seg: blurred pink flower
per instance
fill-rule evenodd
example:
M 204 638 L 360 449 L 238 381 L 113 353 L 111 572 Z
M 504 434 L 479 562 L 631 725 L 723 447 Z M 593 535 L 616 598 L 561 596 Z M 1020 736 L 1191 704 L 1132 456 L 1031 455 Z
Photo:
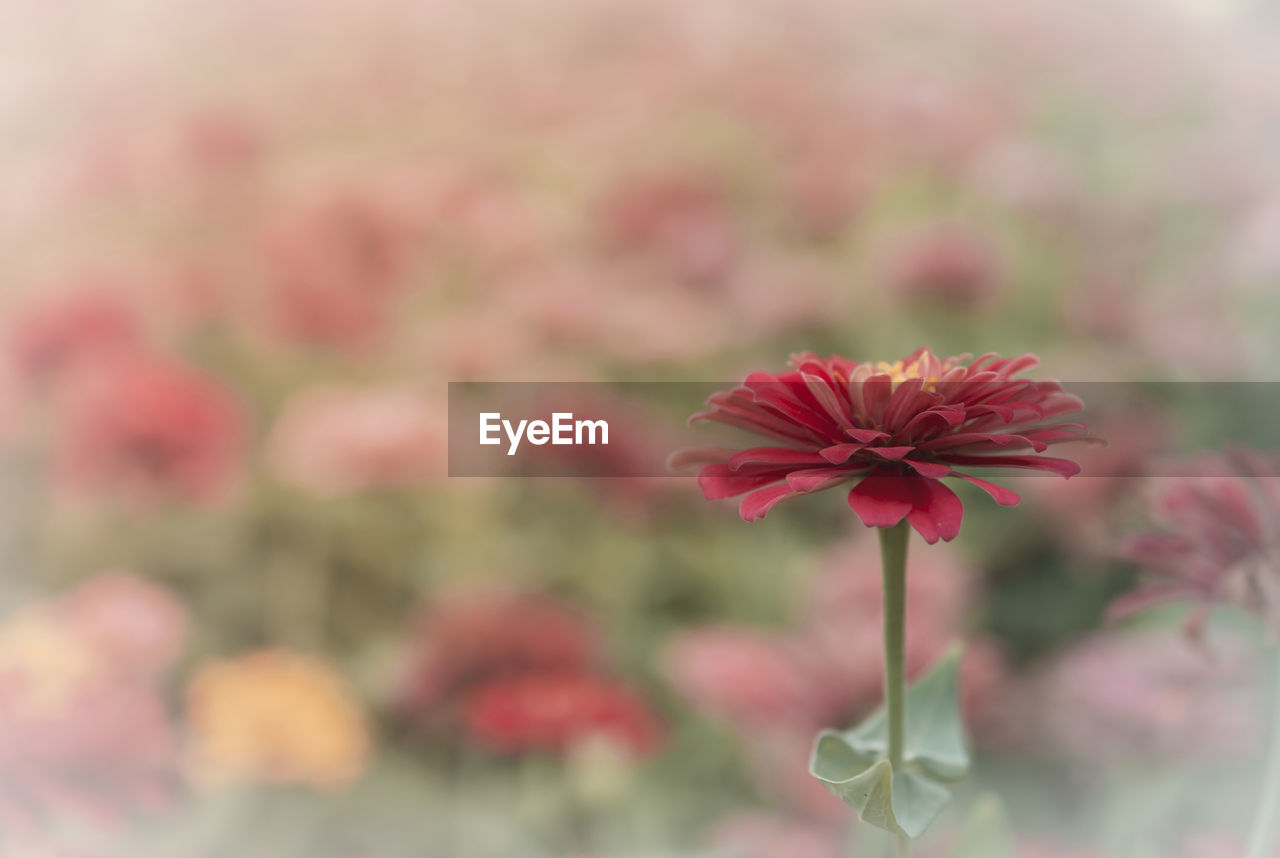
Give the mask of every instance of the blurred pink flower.
M 1043 219 L 1050 223 L 1062 223 L 1073 214 L 1079 203 L 1079 182 L 1073 174 L 1070 162 L 1035 138 L 1009 137 L 979 151 L 969 170 L 968 180 L 993 199 L 1013 208 L 1019 212 Z
M 519 311 L 511 321 L 535 328 L 540 343 L 527 358 L 545 362 L 545 352 L 572 350 L 584 366 L 592 367 L 602 360 L 619 359 L 633 366 L 656 361 L 677 361 L 704 357 L 732 340 L 734 320 L 724 311 L 723 302 L 731 297 L 717 292 L 717 301 L 709 301 L 706 294 L 600 259 L 589 265 L 557 268 L 549 271 L 525 273 L 508 285 L 510 307 Z
M 219 500 L 237 480 L 245 433 L 244 418 L 239 401 L 218 380 L 194 368 L 168 358 L 153 355 L 131 354 L 100 362 L 79 375 L 59 403 L 57 448 L 59 477 L 74 490 L 103 494 L 123 491 L 146 500 L 168 495 L 196 501 Z
M 600 658 L 600 645 L 593 630 L 582 616 L 566 605 L 549 597 L 501 589 L 468 589 L 442 595 L 422 612 L 412 633 L 398 697 L 401 710 L 418 722 L 433 723 L 449 716 L 465 693 L 488 682 L 527 674 L 578 673 L 590 670 Z
M 18 377 L 27 382 L 40 383 L 59 379 L 76 370 L 136 349 L 142 342 L 142 326 L 136 309 L 117 288 L 104 283 L 86 283 L 29 299 L 15 309 L 6 331 L 8 357 Z
M 59 600 L 57 610 L 60 617 L 66 622 L 107 661 L 123 673 L 153 678 L 174 665 L 184 648 L 189 619 L 185 607 L 168 590 L 127 572 L 108 572 L 90 579 Z
M 552 259 L 551 251 L 555 247 L 553 221 L 538 205 L 543 202 L 498 170 L 478 164 L 440 164 L 429 168 L 417 179 L 423 219 L 433 253 L 440 255 L 447 263 L 470 275 L 475 289 L 482 294 L 490 290 L 490 280 L 523 275 Z
M 1213 758 L 1251 753 L 1262 739 L 1262 700 L 1252 650 L 1238 640 L 1219 640 L 1212 655 L 1170 639 L 1165 633 L 1149 633 L 1100 635 L 1071 647 L 1035 682 L 1030 707 L 1022 716 L 1044 739 L 1040 743 L 1085 766 L 1091 762 L 1112 764 L 1122 757 L 1177 761 L 1190 754 Z
M 0 788 L 0 826 L 8 832 L 40 832 L 48 819 L 83 818 L 107 825 L 133 809 L 155 809 L 168 802 L 172 785 L 176 744 L 170 718 L 161 694 L 151 683 L 119 670 L 93 639 L 61 616 L 56 605 L 31 607 L 0 624 L 0 771 L 5 772 Z
M 724 854 L 728 858 L 839 858 L 845 853 L 839 832 L 823 826 L 789 817 L 760 812 L 748 812 L 731 816 L 719 822 L 709 835 L 710 844 L 718 854 Z
M 796 727 L 805 732 L 872 709 L 882 694 L 882 647 L 879 555 L 874 540 L 853 538 L 831 549 L 810 585 L 807 614 L 796 631 L 771 633 L 745 627 L 715 626 L 688 631 L 674 638 L 664 658 L 665 672 L 676 688 L 706 714 L 728 720 L 745 731 L 761 726 Z M 908 559 L 908 622 L 914 633 L 907 640 L 907 675 L 917 678 L 940 658 L 955 635 L 962 630 L 967 610 L 970 572 L 952 553 L 937 549 L 927 552 L 912 552 Z M 965 660 L 966 667 L 988 692 L 998 686 L 999 660 L 979 642 Z
M 411 227 L 396 210 L 370 195 L 348 190 L 338 190 L 299 202 L 266 225 L 261 236 L 267 314 L 273 333 L 289 341 L 312 345 L 346 347 L 366 346 L 384 331 L 390 320 L 390 304 L 408 260 L 412 235 Z
M 468 737 L 477 744 L 498 752 L 519 753 L 542 750 L 564 750 L 589 739 L 602 737 L 615 742 L 632 754 L 642 756 L 656 752 L 661 736 L 661 727 L 648 706 L 635 690 L 615 681 L 586 673 L 540 673 L 495 680 L 474 690 L 465 701 L 464 722 Z
M 858 129 L 841 127 L 825 128 L 829 120 L 810 120 L 823 122 L 824 133 L 800 134 L 800 139 L 786 147 L 780 156 L 782 174 L 781 203 L 802 233 L 817 239 L 837 239 L 866 206 L 877 178 L 875 167 L 868 162 L 876 156 L 861 139 Z M 783 133 L 789 136 L 795 135 L 795 128 L 786 128 Z
M 827 271 L 798 256 L 787 256 L 774 251 L 750 259 L 727 292 L 717 300 L 711 310 L 712 314 L 727 321 L 730 327 L 726 334 L 733 343 L 752 343 L 800 328 L 825 325 L 830 321 L 841 287 Z
M 791 724 L 807 729 L 823 725 L 827 714 L 834 715 L 844 702 L 844 695 L 832 687 L 829 667 L 802 641 L 791 635 L 773 634 L 748 628 L 710 626 L 682 633 L 669 645 L 664 658 L 665 672 L 675 689 L 706 716 L 728 721 L 748 731 L 752 726 Z
M 1240 449 L 1219 457 L 1208 457 L 1181 467 L 1186 476 L 1159 478 L 1152 510 L 1159 529 L 1136 536 L 1126 546 L 1126 555 L 1141 566 L 1148 583 L 1119 598 L 1112 606 L 1112 614 L 1123 617 L 1157 604 L 1186 600 L 1198 603 L 1188 627 L 1197 633 L 1208 609 L 1217 603 L 1230 603 L 1257 615 L 1274 638 L 1280 638 L 1280 479 L 1277 460 L 1252 450 Z
M 598 216 L 607 247 L 647 256 L 664 267 L 667 272 L 685 281 L 701 284 L 719 284 L 730 274 L 738 253 L 738 240 L 732 220 L 728 195 L 716 177 L 706 172 L 695 170 L 673 170 L 668 172 L 623 177 L 606 195 L 600 205 Z
M 971 309 L 989 301 L 1000 291 L 1005 281 L 1004 261 L 993 239 L 978 228 L 960 222 L 941 222 L 912 229 L 893 238 L 884 254 L 882 276 L 889 292 L 907 300 L 959 309 Z
M 445 473 L 447 430 L 442 407 L 433 407 L 424 395 L 408 389 L 321 387 L 307 389 L 289 399 L 266 441 L 269 466 L 280 479 L 321 497 L 337 496 L 385 485 L 404 485 L 418 483 Z

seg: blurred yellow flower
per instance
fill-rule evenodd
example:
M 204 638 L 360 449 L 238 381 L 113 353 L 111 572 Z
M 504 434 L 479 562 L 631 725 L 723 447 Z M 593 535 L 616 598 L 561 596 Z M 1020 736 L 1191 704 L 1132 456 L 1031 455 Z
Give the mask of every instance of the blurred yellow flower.
M 317 658 L 281 651 L 263 650 L 232 660 L 210 662 L 197 672 L 188 686 L 188 720 L 191 738 L 187 759 L 188 773 L 195 782 L 213 785 L 244 781 L 309 784 L 324 787 L 339 786 L 358 777 L 366 761 L 370 742 L 364 717 L 345 680 L 328 665 Z
M 12 685 L 20 686 L 21 694 L 13 695 L 6 705 L 20 709 L 19 714 L 36 717 L 57 709 L 67 701 L 81 682 L 93 674 L 98 665 L 95 654 L 82 639 L 73 634 L 45 608 L 32 607 L 21 611 L 0 626 L 0 676 Z

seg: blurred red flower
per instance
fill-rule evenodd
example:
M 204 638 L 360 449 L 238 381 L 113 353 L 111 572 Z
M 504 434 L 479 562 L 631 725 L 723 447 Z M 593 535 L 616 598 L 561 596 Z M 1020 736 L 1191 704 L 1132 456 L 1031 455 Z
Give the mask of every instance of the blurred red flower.
M 213 377 L 175 360 L 153 355 L 128 354 L 100 364 L 80 375 L 61 401 L 58 462 L 63 481 L 75 489 L 104 492 L 129 491 L 148 498 L 173 496 L 200 501 L 215 500 L 230 488 L 236 476 L 244 439 L 244 417 L 237 399 Z
M 603 737 L 612 740 L 636 755 L 646 755 L 657 750 L 661 732 L 658 722 L 639 695 L 629 687 L 612 680 L 583 673 L 561 674 L 534 674 L 494 682 L 474 692 L 467 701 L 465 709 L 465 727 L 472 740 L 495 751 L 515 753 L 537 750 L 562 750 L 588 738 Z
M 1189 464 L 1184 476 L 1162 478 L 1156 487 L 1152 513 L 1160 528 L 1134 537 L 1125 547 L 1125 554 L 1141 566 L 1148 582 L 1112 603 L 1112 616 L 1123 617 L 1158 604 L 1186 600 L 1200 603 L 1188 622 L 1188 629 L 1197 634 L 1210 606 L 1228 602 L 1260 617 L 1273 637 L 1280 638 L 1280 481 L 1275 460 L 1256 451 L 1242 449 Z
M 586 672 L 598 661 L 600 648 L 593 629 L 580 614 L 552 598 L 514 591 L 479 589 L 448 594 L 423 611 L 412 639 L 400 696 L 401 709 L 426 722 L 445 714 L 467 692 L 489 682 L 534 673 Z
M 134 349 L 142 340 L 141 324 L 135 310 L 118 291 L 94 285 L 85 285 L 38 298 L 17 309 L 7 332 L 8 356 L 18 377 L 29 382 L 45 382 L 56 379 L 81 366 L 89 365 L 115 353 Z
M 1015 492 L 954 469 L 977 467 L 1036 469 L 1072 477 L 1080 468 L 1071 460 L 1037 455 L 1053 443 L 1089 438 L 1082 424 L 1044 421 L 1083 408 L 1078 398 L 1064 392 L 1058 382 L 1014 379 L 1017 374 L 1039 364 L 1034 354 L 1008 359 L 989 353 L 966 365 L 967 355 L 941 360 L 924 347 L 896 363 L 860 363 L 836 356 L 824 359 L 807 352 L 792 356 L 790 371 L 777 374 L 754 372 L 747 376 L 743 386 L 709 397 L 710 409 L 694 415 L 689 422 L 718 421 L 775 439 L 786 445 L 733 450 L 720 448 L 684 451 L 672 456 L 672 466 L 705 462 L 697 477 L 705 498 L 720 499 L 744 494 L 739 514 L 748 522 L 759 518 L 780 501 L 859 479 L 847 496 L 850 507 L 868 527 L 890 527 L 905 519 L 929 543 L 956 537 L 963 517 L 962 502 L 940 479 L 953 476 L 981 487 L 1001 505 L 1015 505 L 1021 500 Z

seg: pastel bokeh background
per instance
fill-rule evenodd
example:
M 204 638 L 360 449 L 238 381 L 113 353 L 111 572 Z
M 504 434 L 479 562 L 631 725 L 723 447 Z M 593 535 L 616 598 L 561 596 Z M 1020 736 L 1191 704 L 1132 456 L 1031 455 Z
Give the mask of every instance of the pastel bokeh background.
M 853 722 L 880 701 L 879 582 L 874 540 L 834 497 L 799 500 L 753 526 L 701 498 L 692 480 L 459 479 L 445 475 L 448 381 L 731 381 L 803 349 L 892 361 L 925 343 L 941 354 L 1036 351 L 1048 376 L 1081 381 L 1275 380 L 1280 372 L 1280 21 L 1266 4 L 1197 2 L 577 0 L 160 2 L 156 0 L 0 0 L 0 349 L 0 854 L 8 858 L 531 856 L 872 857 L 884 846 L 804 772 L 814 731 Z M 1007 511 L 968 494 L 966 530 L 953 545 L 914 546 L 910 570 L 908 668 L 917 673 L 964 636 L 964 703 L 979 769 L 922 852 L 941 855 L 966 807 L 987 790 L 1004 795 L 1025 857 L 1213 858 L 1241 854 L 1268 719 L 1253 626 L 1220 611 L 1208 653 L 1180 637 L 1181 610 L 1108 624 L 1105 608 L 1135 577 L 1115 546 L 1143 517 L 1148 463 L 1216 447 L 1194 407 L 1118 398 L 1085 412 L 1111 446 L 1080 453 L 1090 478 L 1025 480 L 1023 505 Z M 681 415 L 635 401 L 592 402 L 626 428 L 622 457 L 698 442 Z M 1244 439 L 1266 447 L 1275 430 L 1243 410 Z

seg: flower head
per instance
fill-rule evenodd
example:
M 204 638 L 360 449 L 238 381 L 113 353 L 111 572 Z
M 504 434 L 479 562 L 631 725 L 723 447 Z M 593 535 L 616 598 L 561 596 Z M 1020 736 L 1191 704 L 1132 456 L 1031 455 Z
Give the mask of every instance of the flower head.
M 444 715 L 474 690 L 496 681 L 536 673 L 576 673 L 589 671 L 600 658 L 601 645 L 592 626 L 570 606 L 550 597 L 517 591 L 478 588 L 458 591 L 438 600 L 421 614 L 411 638 L 400 693 L 400 705 L 405 714 L 425 723 Z
M 262 650 L 235 660 L 214 662 L 200 668 L 188 688 L 189 724 L 193 739 L 189 757 L 193 778 L 210 783 L 248 781 L 307 784 L 324 787 L 344 785 L 360 774 L 366 761 L 370 743 L 365 718 L 345 680 L 324 662 L 314 658 L 278 650 Z
M 6 835 L 55 829 L 64 818 L 109 825 L 136 810 L 159 809 L 170 801 L 176 737 L 164 696 L 155 678 L 119 670 L 114 653 L 109 653 L 63 610 L 63 601 L 29 606 L 0 623 L 0 772 L 0 815 Z
M 687 282 L 713 285 L 723 282 L 732 270 L 737 250 L 728 197 L 714 177 L 697 171 L 677 173 L 631 178 L 619 185 L 605 201 L 599 214 L 608 247 L 652 258 L 670 273 Z
M 180 362 L 162 357 L 137 354 L 106 361 L 83 374 L 66 394 L 62 405 L 59 462 L 62 479 L 79 490 L 103 492 L 133 492 L 144 497 L 178 497 L 200 501 L 220 498 L 235 481 L 244 439 L 244 417 L 239 401 L 218 380 Z
M 16 317 L 6 335 L 7 356 L 17 376 L 27 382 L 47 382 L 63 376 L 73 369 L 92 364 L 106 356 L 135 350 L 142 342 L 141 324 L 134 309 L 120 292 L 100 285 L 90 284 L 39 298 L 19 307 Z
M 1280 483 L 1274 462 L 1256 451 L 1236 450 L 1226 455 L 1196 462 L 1185 476 L 1163 478 L 1154 498 L 1153 512 L 1158 528 L 1133 538 L 1124 549 L 1127 556 L 1142 566 L 1148 582 L 1122 597 L 1112 605 L 1113 616 L 1125 616 L 1158 604 L 1189 600 L 1201 604 L 1188 623 L 1189 631 L 1198 631 L 1207 611 L 1214 604 L 1231 603 L 1262 618 L 1273 637 L 1280 637 Z
M 939 223 L 923 227 L 901 236 L 887 255 L 885 277 L 892 291 L 907 300 L 933 303 L 953 309 L 973 309 L 1000 291 L 1004 278 L 1004 263 L 992 239 L 982 232 L 959 224 Z
M 660 735 L 658 723 L 642 699 L 627 686 L 596 675 L 567 674 L 529 675 L 495 682 L 474 693 L 467 702 L 465 719 L 468 734 L 478 743 L 497 751 L 515 753 L 539 750 L 562 750 L 593 737 L 603 737 L 640 756 L 656 750 Z
M 177 662 L 185 643 L 189 619 L 186 609 L 173 593 L 158 585 L 126 572 L 111 571 L 92 578 L 61 599 L 58 606 L 59 615 L 121 672 L 146 678 L 157 676 Z
M 365 389 L 325 386 L 307 389 L 290 400 L 269 436 L 267 447 L 272 469 L 282 480 L 318 497 L 335 497 L 375 487 L 420 482 L 444 470 L 446 428 L 442 414 L 426 398 L 409 389 L 392 388 Z
M 1084 407 L 1079 399 L 1063 391 L 1059 382 L 1018 379 L 1014 377 L 1039 363 L 1034 354 L 1005 359 L 990 353 L 968 363 L 968 355 L 940 359 L 924 347 L 897 362 L 861 363 L 836 356 L 824 359 L 807 352 L 792 356 L 791 370 L 776 374 L 754 372 L 739 387 L 712 395 L 709 410 L 694 415 L 689 422 L 718 421 L 780 441 L 782 446 L 686 451 L 672 457 L 673 466 L 703 462 L 697 481 L 708 500 L 744 495 L 739 513 L 747 521 L 762 517 L 779 501 L 858 480 L 847 496 L 850 507 L 868 527 L 892 527 L 904 519 L 929 543 L 956 537 L 964 514 L 960 499 L 940 480 L 954 476 L 982 488 L 1001 505 L 1012 506 L 1021 500 L 1015 492 L 956 469 L 973 467 L 1035 469 L 1072 477 L 1080 468 L 1071 460 L 1039 455 L 1052 443 L 1089 438 L 1079 423 L 1045 422 Z

